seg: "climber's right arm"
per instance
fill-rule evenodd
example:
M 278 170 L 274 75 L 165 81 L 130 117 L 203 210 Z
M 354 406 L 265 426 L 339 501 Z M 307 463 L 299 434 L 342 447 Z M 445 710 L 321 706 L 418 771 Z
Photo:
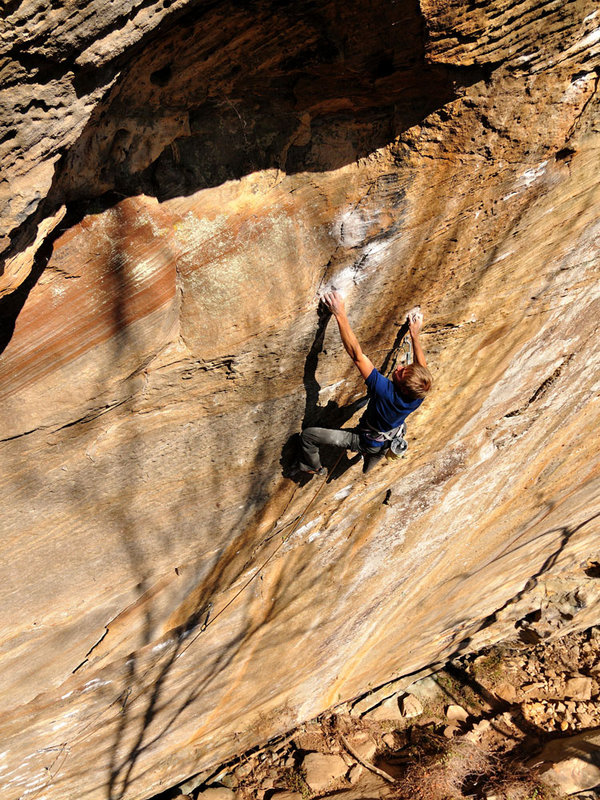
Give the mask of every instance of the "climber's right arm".
M 373 364 L 367 356 L 363 353 L 359 343 L 349 323 L 345 310 L 344 302 L 338 291 L 327 293 L 322 298 L 323 302 L 335 317 L 338 325 L 340 334 L 344 347 L 365 380 L 370 375 L 374 368 Z

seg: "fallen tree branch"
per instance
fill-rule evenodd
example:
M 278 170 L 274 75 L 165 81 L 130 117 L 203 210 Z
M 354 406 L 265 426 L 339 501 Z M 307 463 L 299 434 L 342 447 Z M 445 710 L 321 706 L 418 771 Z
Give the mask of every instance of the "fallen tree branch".
M 357 752 L 352 748 L 341 732 L 339 735 L 342 743 L 345 748 L 354 759 L 364 767 L 370 771 L 378 775 L 388 783 L 395 783 L 395 779 L 390 776 L 389 774 L 359 756 Z

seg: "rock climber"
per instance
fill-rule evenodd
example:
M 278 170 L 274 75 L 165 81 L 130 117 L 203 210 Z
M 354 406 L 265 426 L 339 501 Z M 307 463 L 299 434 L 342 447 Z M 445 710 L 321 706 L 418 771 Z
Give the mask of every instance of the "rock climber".
M 322 296 L 322 302 L 335 317 L 344 348 L 365 380 L 369 399 L 367 407 L 356 429 L 343 430 L 314 427 L 305 428 L 300 437 L 301 447 L 298 469 L 306 473 L 323 475 L 328 472 L 320 463 L 319 446 L 325 444 L 361 453 L 364 459 L 363 472 L 369 471 L 385 453 L 394 437 L 405 432 L 404 419 L 419 407 L 433 384 L 419 336 L 424 320 L 418 308 L 410 311 L 407 320 L 409 333 L 412 341 L 413 364 L 398 367 L 394 372 L 391 380 L 383 376 L 363 352 L 347 318 L 344 302 L 339 292 L 333 291 Z

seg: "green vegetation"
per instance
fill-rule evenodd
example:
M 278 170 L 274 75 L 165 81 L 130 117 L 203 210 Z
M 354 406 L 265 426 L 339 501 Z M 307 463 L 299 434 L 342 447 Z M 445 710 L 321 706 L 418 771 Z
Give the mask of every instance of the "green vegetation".
M 463 706 L 469 710 L 474 711 L 479 711 L 482 707 L 481 697 L 477 693 L 470 685 L 463 683 L 457 678 L 443 670 L 436 674 L 436 680 L 440 687 L 445 690 L 448 696 L 448 700 Z
M 485 654 L 476 659 L 473 666 L 473 672 L 477 680 L 486 680 L 493 683 L 499 680 L 503 673 L 503 668 L 504 654 L 501 647 L 494 647 Z
M 309 800 L 312 795 L 311 789 L 307 783 L 304 774 L 297 768 L 289 767 L 284 770 L 282 776 L 289 791 L 300 793 L 305 800 Z

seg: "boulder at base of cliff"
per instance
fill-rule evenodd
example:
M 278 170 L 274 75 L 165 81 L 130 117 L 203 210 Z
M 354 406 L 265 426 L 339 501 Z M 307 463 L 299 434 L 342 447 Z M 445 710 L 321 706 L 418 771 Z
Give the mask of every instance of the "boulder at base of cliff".
M 540 777 L 547 783 L 558 790 L 570 795 L 600 786 L 600 731 L 594 731 L 552 741 L 547 744 L 540 755 L 531 762 L 531 766 L 536 766 L 540 771 Z

